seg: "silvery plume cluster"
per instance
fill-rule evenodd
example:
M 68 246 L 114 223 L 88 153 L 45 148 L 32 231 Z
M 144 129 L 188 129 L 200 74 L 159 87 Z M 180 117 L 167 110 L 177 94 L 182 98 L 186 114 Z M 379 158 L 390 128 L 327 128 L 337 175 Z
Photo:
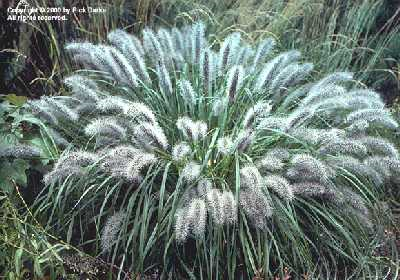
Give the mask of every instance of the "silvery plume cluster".
M 180 184 L 180 196 L 175 218 L 175 237 L 182 242 L 189 238 L 202 238 L 208 226 L 233 226 L 243 216 L 256 228 L 263 230 L 270 224 L 275 201 L 289 203 L 298 198 L 314 200 L 330 204 L 347 213 L 353 213 L 363 221 L 368 221 L 368 211 L 365 205 L 365 195 L 357 190 L 348 178 L 354 178 L 374 188 L 396 179 L 400 171 L 400 163 L 397 150 L 390 142 L 379 136 L 379 132 L 397 129 L 398 125 L 384 105 L 379 95 L 372 90 L 356 87 L 351 73 L 343 72 L 333 73 L 317 81 L 309 82 L 314 65 L 301 62 L 301 55 L 296 49 L 277 54 L 274 50 L 275 41 L 269 37 L 252 46 L 242 40 L 240 33 L 231 33 L 221 43 L 209 42 L 205 36 L 205 25 L 201 22 L 178 29 L 144 29 L 140 39 L 122 30 L 115 30 L 108 34 L 107 43 L 71 42 L 65 47 L 76 62 L 85 69 L 64 80 L 71 93 L 68 97 L 46 97 L 30 103 L 30 108 L 60 134 L 65 134 L 64 126 L 71 123 L 78 123 L 76 139 L 84 139 L 82 145 L 65 151 L 45 178 L 46 184 L 53 184 L 94 169 L 127 183 L 145 184 L 144 178 L 151 167 L 172 164 L 176 171 L 170 176 L 176 176 L 175 181 L 169 188 L 169 194 Z M 116 219 L 119 224 L 122 217 L 109 219 L 107 227 Z M 239 162 L 240 172 L 235 172 L 236 162 Z M 112 239 L 113 231 L 107 234 L 107 241 Z

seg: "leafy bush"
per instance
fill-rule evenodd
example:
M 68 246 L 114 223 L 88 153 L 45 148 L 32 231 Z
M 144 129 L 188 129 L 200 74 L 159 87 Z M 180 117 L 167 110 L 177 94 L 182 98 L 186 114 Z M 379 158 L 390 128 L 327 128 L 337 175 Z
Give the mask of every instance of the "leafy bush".
M 9 279 L 28 279 L 28 277 L 42 277 L 46 274 L 54 276 L 60 267 L 58 252 L 65 247 L 59 244 L 52 244 L 49 237 L 40 225 L 31 216 L 23 195 L 32 200 L 34 193 L 31 182 L 27 179 L 33 170 L 42 170 L 51 158 L 51 153 L 46 144 L 46 139 L 50 140 L 49 136 L 42 138 L 40 126 L 44 127 L 41 121 L 26 113 L 22 107 L 27 98 L 11 95 L 7 95 L 4 102 L 0 106 L 0 218 L 0 276 Z
M 199 22 L 191 26 L 153 31 L 145 28 L 142 40 L 121 30 L 115 30 L 107 35 L 110 45 L 74 42 L 67 44 L 66 48 L 78 64 L 86 68 L 64 80 L 71 92 L 70 96 L 48 97 L 29 102 L 29 109 L 71 143 L 44 179 L 48 189 L 35 202 L 36 216 L 69 242 L 101 255 L 123 269 L 140 273 L 160 268 L 164 277 L 183 278 L 201 276 L 208 279 L 237 278 L 263 274 L 271 276 L 287 267 L 297 275 L 316 269 L 318 274 L 327 272 L 327 264 L 366 266 L 375 245 L 370 238 L 378 224 L 372 223 L 374 205 L 384 184 L 397 179 L 400 164 L 397 149 L 379 134 L 399 128 L 377 93 L 371 90 L 357 88 L 351 73 L 339 72 L 311 82 L 313 64 L 300 62 L 300 52 L 293 50 L 273 55 L 274 40 L 268 37 L 254 47 L 242 41 L 239 33 L 229 34 L 217 48 L 217 42 L 208 42 L 203 24 Z

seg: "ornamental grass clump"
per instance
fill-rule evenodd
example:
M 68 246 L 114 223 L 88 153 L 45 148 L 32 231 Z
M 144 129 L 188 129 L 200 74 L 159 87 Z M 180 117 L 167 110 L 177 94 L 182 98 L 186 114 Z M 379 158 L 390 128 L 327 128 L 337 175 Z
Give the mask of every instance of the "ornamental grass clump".
M 37 200 L 38 214 L 48 213 L 48 224 L 61 234 L 75 233 L 70 242 L 91 245 L 119 266 L 140 272 L 155 264 L 162 266 L 164 273 L 182 276 L 193 273 L 207 278 L 230 279 L 239 274 L 251 276 L 261 268 L 268 276 L 288 265 L 295 273 L 306 272 L 316 265 L 328 262 L 360 264 L 370 248 L 369 237 L 373 235 L 370 210 L 384 184 L 398 179 L 400 162 L 397 149 L 380 135 L 399 127 L 377 93 L 371 90 L 357 88 L 349 72 L 333 73 L 318 81 L 312 81 L 312 64 L 302 62 L 300 52 L 292 50 L 277 54 L 273 51 L 275 40 L 268 38 L 253 47 L 242 41 L 240 33 L 231 33 L 222 43 L 209 42 L 202 22 L 180 28 L 152 30 L 147 28 L 140 39 L 122 30 L 111 31 L 105 43 L 71 42 L 65 47 L 81 70 L 64 80 L 70 95 L 62 97 L 47 97 L 30 103 L 31 110 L 71 142 L 45 179 L 49 192 Z

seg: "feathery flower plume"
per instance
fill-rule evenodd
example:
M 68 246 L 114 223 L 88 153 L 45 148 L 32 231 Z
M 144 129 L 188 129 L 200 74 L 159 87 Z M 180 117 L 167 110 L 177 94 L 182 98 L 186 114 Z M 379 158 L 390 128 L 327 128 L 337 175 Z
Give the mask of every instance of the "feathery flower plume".
M 148 166 L 157 162 L 156 158 L 153 154 L 147 153 L 141 151 L 137 154 L 127 163 L 126 168 L 126 178 L 129 180 L 134 180 L 137 178 L 141 177 L 141 173 L 142 169 Z
M 212 189 L 207 192 L 206 196 L 206 200 L 208 212 L 210 212 L 212 218 L 215 224 L 220 226 L 224 224 L 225 222 L 225 214 L 223 206 L 222 195 L 222 193 L 217 189 Z
M 354 92 L 349 92 L 347 93 L 346 102 L 346 108 L 349 109 L 353 110 L 364 109 L 384 109 L 385 105 L 385 103 L 383 102 L 378 94 L 374 93 L 375 95 L 368 96 L 366 95 L 355 95 Z
M 370 123 L 377 124 L 390 129 L 394 129 L 398 128 L 398 124 L 390 115 L 388 111 L 384 109 L 361 109 L 350 113 L 347 117 L 347 123 L 354 123 L 354 122 L 362 120 L 367 121 Z
M 228 69 L 232 67 L 236 57 L 238 53 L 240 41 L 241 39 L 240 33 L 233 33 L 227 37 L 226 38 L 223 43 L 219 51 L 218 72 L 219 75 L 222 75 L 226 69 Z
M 60 118 L 64 118 L 71 121 L 76 121 L 80 118 L 79 117 L 78 113 L 64 104 L 60 101 L 53 97 L 42 97 L 43 100 L 54 115 Z
M 216 68 L 215 55 L 211 50 L 207 49 L 204 49 L 201 54 L 199 66 L 200 70 L 199 72 L 203 85 L 203 90 L 206 95 L 210 95 L 212 93 L 212 89 L 215 78 L 216 72 Z
M 123 98 L 114 96 L 110 96 L 100 100 L 96 105 L 97 109 L 102 112 L 108 114 L 115 114 L 122 113 L 126 111 L 127 103 Z
M 165 63 L 164 58 L 164 53 L 161 45 L 158 39 L 154 33 L 151 29 L 145 28 L 143 31 L 143 42 L 144 48 L 151 61 L 153 65 L 157 65 Z
M 281 148 L 274 148 L 270 150 L 269 150 L 266 155 L 272 157 L 274 157 L 280 159 L 284 161 L 288 160 L 290 157 L 291 156 L 289 151 L 287 149 Z
M 206 195 L 206 202 L 208 209 L 215 224 L 220 226 L 224 224 L 231 223 L 235 223 L 237 220 L 237 207 L 235 199 L 231 191 L 220 192 L 220 191 L 216 189 L 209 189 Z
M 187 117 L 182 117 L 177 120 L 176 124 L 177 128 L 181 131 L 186 139 L 196 142 L 204 138 L 207 134 L 207 125 L 205 122 L 201 121 L 194 121 L 191 119 Z
M 227 106 L 227 99 L 224 97 L 220 97 L 218 98 L 213 99 L 212 108 L 212 115 L 216 117 L 222 115 Z
M 235 63 L 237 65 L 247 65 L 250 58 L 254 56 L 254 52 L 252 48 L 251 47 L 247 45 L 248 46 L 241 47 L 238 53 Z
M 263 173 L 274 172 L 280 171 L 285 167 L 285 163 L 282 160 L 282 159 L 267 154 L 256 163 L 257 168 Z
M 194 199 L 187 207 L 176 210 L 175 221 L 175 233 L 177 242 L 185 242 L 190 232 L 193 234 L 195 238 L 200 238 L 204 234 L 205 230 L 207 215 L 205 203 L 202 199 Z
M 237 222 L 238 217 L 237 212 L 238 208 L 235 197 L 231 191 L 224 191 L 222 194 L 222 203 L 225 215 L 225 222 L 231 224 L 233 224 Z
M 336 84 L 339 83 L 350 81 L 353 79 L 352 73 L 344 72 L 338 72 L 329 75 L 319 81 L 312 86 L 307 96 L 302 100 L 302 104 L 309 104 L 318 100 L 322 100 L 329 97 L 336 97 L 345 94 L 346 90 L 342 87 Z
M 319 183 L 313 182 L 301 182 L 299 183 L 291 184 L 292 192 L 293 190 L 294 195 L 298 196 L 316 198 L 331 200 L 334 198 L 334 193 L 325 186 Z
M 255 134 L 252 130 L 248 129 L 244 129 L 246 130 L 241 130 L 234 141 L 234 142 L 235 150 L 236 148 L 239 152 L 243 152 L 247 150 L 254 140 L 255 136 Z
M 317 91 L 321 90 L 320 89 L 325 87 L 328 85 L 333 84 L 346 82 L 354 80 L 353 79 L 353 73 L 349 72 L 336 72 L 331 74 L 330 74 L 325 77 L 316 83 L 313 87 L 310 93 L 311 95 L 314 90 Z
M 204 36 L 205 32 L 205 27 L 203 23 L 202 22 L 198 22 L 193 25 L 192 30 L 192 47 L 193 45 L 192 52 L 192 60 L 194 64 L 195 64 L 199 63 L 200 59 L 201 51 L 204 47 L 205 45 L 205 40 Z
M 287 201 L 289 201 L 293 200 L 294 196 L 292 189 L 289 182 L 283 177 L 278 175 L 271 175 L 264 177 L 264 186 L 268 188 L 273 190 L 276 194 Z
M 285 117 L 276 117 L 272 116 L 270 117 L 262 118 L 256 127 L 256 131 L 265 130 L 276 130 L 274 129 L 280 130 L 284 130 L 288 125 L 288 119 Z
M 301 104 L 301 106 L 305 107 L 306 106 L 313 106 L 316 108 L 320 108 L 324 106 L 322 105 L 325 105 L 327 101 L 325 100 L 336 101 L 345 101 L 341 99 L 339 100 L 336 98 L 341 98 L 346 95 L 347 90 L 343 87 L 335 84 L 329 84 L 324 87 L 320 88 L 318 86 L 318 91 L 313 87 L 312 86 L 310 90 L 306 97 L 302 99 Z
M 95 163 L 100 158 L 95 154 L 90 152 L 82 151 L 75 151 L 73 152 L 66 152 L 61 155 L 54 167 L 54 169 L 57 169 L 69 166 L 84 167 Z
M 205 202 L 203 200 L 197 199 L 196 199 L 188 206 L 188 210 L 187 215 L 190 222 L 192 233 L 194 234 L 195 238 L 199 238 L 203 235 L 204 235 L 206 223 L 207 215 Z
M 261 101 L 259 102 L 258 102 L 247 111 L 244 117 L 243 124 L 244 128 L 250 128 L 256 121 L 257 123 L 257 119 L 264 118 L 270 114 L 272 107 L 270 102 L 267 102 Z
M 160 63 L 158 64 L 157 65 L 156 70 L 159 83 L 159 88 L 160 90 L 166 98 L 170 97 L 173 93 L 172 84 L 169 73 L 168 72 L 164 63 Z
M 244 79 L 244 71 L 243 67 L 239 65 L 240 66 L 234 66 L 230 69 L 228 73 L 227 84 L 227 90 L 226 90 L 229 101 L 231 104 L 236 98 L 237 94 L 242 86 Z
M 367 148 L 368 152 L 371 152 L 375 154 L 381 154 L 384 156 L 386 156 L 394 158 L 398 158 L 399 154 L 397 149 L 393 144 L 386 140 L 382 138 L 367 136 L 368 137 L 363 137 L 357 140 L 360 142 Z
M 103 56 L 103 58 L 109 66 L 111 68 L 111 72 L 114 79 L 124 85 L 132 87 L 137 87 L 138 83 L 137 82 L 138 78 L 134 70 L 131 65 L 127 59 L 120 51 L 113 47 L 107 46 L 101 46 L 102 54 L 98 54 Z
M 38 100 L 28 100 L 27 103 L 27 108 L 31 109 L 32 114 L 45 121 L 53 125 L 58 125 L 58 120 L 53 111 L 48 105 L 44 98 L 42 98 Z
M 111 216 L 107 219 L 101 234 L 101 246 L 103 253 L 106 252 L 110 252 L 112 248 L 112 247 L 116 242 L 118 239 L 118 235 L 121 229 L 122 224 L 125 218 L 126 213 L 123 211 L 119 211 L 121 212 L 117 212 Z
M 316 112 L 314 108 L 302 107 L 298 107 L 296 110 L 292 111 L 286 119 L 286 125 L 285 129 L 286 131 L 299 127 L 303 126 L 305 127 L 315 114 Z
M 292 50 L 294 51 L 289 51 L 281 54 L 276 57 L 267 63 L 266 63 L 264 67 L 258 76 L 255 83 L 254 87 L 254 91 L 258 92 L 262 91 L 263 88 L 268 86 L 270 81 L 274 80 L 273 79 L 279 71 L 281 69 L 292 62 L 296 61 L 300 56 L 300 52 Z
M 168 141 L 162 129 L 159 125 L 155 125 L 150 123 L 146 123 L 144 122 L 134 127 L 133 137 L 137 144 L 146 149 L 151 150 L 155 147 L 165 150 L 168 148 Z
M 127 159 L 135 157 L 138 153 L 142 152 L 142 151 L 132 146 L 128 145 L 121 145 L 105 150 L 102 155 L 103 156 L 109 156 L 107 157 L 112 158 L 121 157 Z
M 104 171 L 111 174 L 114 177 L 131 181 L 140 181 L 141 176 L 140 174 L 143 168 L 155 163 L 157 160 L 153 154 L 147 153 L 140 149 L 135 148 L 132 146 L 120 145 L 113 148 L 105 150 L 103 155 L 101 159 L 101 166 Z
M 192 61 L 193 47 L 192 42 L 193 44 L 192 37 L 193 29 L 191 25 L 190 26 L 186 26 L 181 29 L 181 30 L 183 37 L 184 48 L 183 49 L 183 55 L 185 59 L 187 62 L 191 62 Z
M 284 109 L 286 110 L 291 109 L 300 104 L 303 97 L 308 94 L 309 90 L 310 90 L 311 86 L 310 84 L 306 84 L 298 87 L 294 90 L 290 92 L 286 93 L 282 102 L 279 107 L 280 109 Z
M 198 163 L 191 161 L 189 162 L 188 162 L 182 170 L 181 172 L 181 176 L 185 182 L 191 183 L 193 182 L 200 177 L 202 168 L 202 166 Z
M 260 189 L 246 189 L 244 190 L 240 190 L 239 197 L 239 205 L 246 215 L 251 221 L 253 225 L 257 228 L 262 230 L 266 228 L 267 224 L 267 218 L 273 214 L 273 208 L 269 199 L 267 199 Z
M 68 52 L 72 55 L 74 56 L 77 55 L 90 55 L 93 46 L 94 45 L 88 42 L 71 42 L 66 44 L 65 49 Z
M 123 107 L 123 113 L 128 116 L 133 120 L 137 121 L 138 122 L 147 122 L 152 124 L 153 125 L 157 125 L 156 117 L 155 116 L 153 112 L 149 107 L 142 103 L 138 102 L 130 103 L 126 103 L 125 101 L 125 105 Z
M 200 178 L 196 186 L 189 186 L 183 195 L 181 199 L 182 205 L 185 206 L 189 205 L 192 200 L 196 199 L 206 199 L 206 197 L 207 193 L 211 190 L 213 185 L 211 180 L 206 178 Z
M 375 186 L 379 186 L 383 184 L 383 179 L 381 175 L 372 168 L 366 165 L 359 160 L 350 156 L 342 155 L 340 156 L 332 157 L 327 160 L 328 164 L 332 166 L 337 169 L 340 168 L 344 169 L 353 174 L 371 180 Z
M 69 141 L 65 138 L 57 131 L 54 129 L 50 127 L 47 127 L 46 130 L 48 134 L 52 139 L 56 145 L 62 147 L 66 147 L 69 145 Z
M 309 63 L 303 64 L 294 63 L 287 66 L 279 72 L 271 82 L 269 86 L 269 90 L 275 94 L 279 94 L 281 89 L 287 89 L 291 86 L 296 84 L 304 79 L 311 72 L 313 68 L 313 64 Z
M 289 160 L 290 156 L 290 154 L 288 150 L 281 148 L 274 148 L 267 152 L 265 156 L 260 159 L 256 164 L 257 168 L 263 173 L 274 172 L 281 171 L 285 166 L 285 161 Z
M 157 33 L 157 37 L 159 38 L 161 46 L 167 53 L 172 54 L 175 52 L 174 43 L 169 31 L 164 28 L 160 28 Z
M 72 89 L 73 97 L 77 98 L 83 102 L 96 102 L 99 100 L 99 96 L 97 92 L 98 89 L 96 83 L 90 79 L 86 77 L 79 75 L 74 75 L 67 77 L 64 81 L 64 83 Z
M 183 71 L 186 64 L 185 60 L 182 54 L 178 53 L 175 53 L 172 57 L 173 68 L 175 71 L 176 72 L 181 72 Z
M 299 140 L 304 141 L 310 144 L 315 145 L 327 144 L 333 141 L 339 141 L 343 140 L 346 136 L 345 131 L 340 129 L 321 129 L 302 127 L 298 127 L 290 130 L 290 135 Z
M 213 184 L 211 180 L 207 178 L 203 178 L 201 179 L 200 179 L 197 185 L 197 190 L 196 188 L 197 193 L 200 198 L 205 198 L 206 195 L 209 189 L 210 190 L 213 186 Z
M 260 189 L 262 186 L 262 177 L 257 167 L 250 165 L 248 165 L 240 169 L 240 182 L 241 188 L 248 189 Z
M 174 47 L 176 51 L 176 52 L 183 53 L 184 51 L 184 41 L 182 33 L 179 29 L 175 28 L 172 28 L 171 34 L 173 39 Z
M 346 203 L 350 204 L 350 206 L 359 211 L 364 215 L 368 216 L 369 215 L 369 211 L 365 204 L 365 202 L 363 198 L 359 195 L 350 190 L 346 189 L 344 189 L 340 191 L 345 197 L 345 199 Z
M 91 137 L 93 136 L 100 135 L 104 135 L 109 136 L 113 138 L 122 139 L 126 137 L 126 129 L 124 128 L 119 124 L 118 123 L 116 119 L 112 117 L 103 117 L 105 118 L 100 118 L 92 120 L 85 128 L 84 131 L 86 135 Z
M 142 43 L 135 35 L 129 34 L 129 36 L 133 43 L 135 47 L 135 48 L 143 58 L 145 55 L 145 53 Z
M 257 47 L 257 50 L 255 55 L 254 58 L 252 66 L 252 71 L 250 72 L 254 72 L 255 69 L 264 62 L 266 56 L 272 51 L 275 46 L 276 42 L 275 40 L 271 38 L 268 38 L 262 41 L 261 41 Z
M 176 211 L 175 216 L 175 225 L 174 223 L 175 238 L 178 243 L 183 243 L 187 240 L 188 236 L 190 233 L 190 222 L 187 221 L 186 217 L 187 213 L 187 209 L 185 208 L 181 208 Z
M 196 94 L 191 84 L 188 80 L 182 80 L 178 81 L 178 86 L 180 90 L 180 93 L 186 104 L 190 106 L 194 106 L 196 103 Z
M 366 146 L 358 141 L 349 139 L 332 139 L 332 141 L 322 146 L 321 147 L 318 151 L 319 151 L 320 155 L 328 155 L 326 154 L 334 155 L 347 154 L 359 156 L 364 156 L 367 154 L 367 150 Z
M 72 178 L 78 178 L 84 175 L 84 172 L 80 167 L 68 165 L 67 166 L 53 169 L 53 170 L 49 172 L 44 175 L 43 180 L 44 184 L 47 186 L 54 184 L 57 182 L 60 182 L 65 179 L 69 176 Z
M 186 159 L 188 159 L 188 157 L 191 153 L 192 152 L 190 147 L 187 143 L 183 142 L 182 142 L 175 145 L 172 150 L 172 159 L 175 161 L 182 161 Z
M 227 155 L 232 153 L 235 147 L 231 137 L 222 137 L 218 139 L 217 144 L 217 148 L 218 152 L 224 155 Z
M 293 156 L 290 162 L 291 166 L 287 171 L 286 176 L 290 179 L 294 181 L 309 181 L 326 182 L 331 176 L 329 168 L 321 161 L 315 158 L 308 154 L 298 154 Z
M 388 157 L 377 156 L 373 156 L 365 159 L 364 162 L 365 165 L 371 168 L 383 176 L 384 178 L 388 180 L 392 179 L 393 176 L 399 176 L 400 174 L 400 160 L 394 158 Z
M 139 39 L 130 35 L 123 30 L 117 29 L 108 34 L 107 39 L 126 57 L 133 68 L 135 73 L 138 75 L 141 81 L 149 85 L 151 82 L 149 75 L 147 71 L 146 66 L 144 61 L 142 51 L 144 50 L 141 47 L 140 41 L 134 41 Z
M 30 158 L 39 157 L 40 155 L 40 150 L 34 146 L 22 144 L 19 144 L 15 145 L 2 145 L 0 148 L 0 158 L 8 157 L 13 158 Z

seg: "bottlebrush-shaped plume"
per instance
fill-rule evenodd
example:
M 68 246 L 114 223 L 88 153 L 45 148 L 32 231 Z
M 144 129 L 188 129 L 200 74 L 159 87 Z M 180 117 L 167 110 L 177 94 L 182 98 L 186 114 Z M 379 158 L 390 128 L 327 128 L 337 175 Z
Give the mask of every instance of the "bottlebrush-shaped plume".
M 206 195 L 206 202 L 208 211 L 213 220 L 215 224 L 220 225 L 231 223 L 235 223 L 237 220 L 237 207 L 235 199 L 231 191 L 221 192 L 217 189 L 209 189 Z
M 243 83 L 244 77 L 244 70 L 242 66 L 234 66 L 229 70 L 228 75 L 227 84 L 227 88 L 226 90 L 229 101 L 232 102 L 236 99 L 236 96 L 241 87 Z
M 239 199 L 239 204 L 241 208 L 246 215 L 250 220 L 255 227 L 262 230 L 266 228 L 268 223 L 267 218 L 273 215 L 273 208 L 269 199 L 262 193 L 261 189 L 246 189 L 240 190 Z
M 233 33 L 227 37 L 223 42 L 221 47 L 219 51 L 218 64 L 218 73 L 220 77 L 226 70 L 231 68 L 235 59 L 238 54 L 240 43 L 241 37 L 239 33 Z
M 32 158 L 39 157 L 40 155 L 40 150 L 34 146 L 21 144 L 16 144 L 18 145 L 5 145 L 0 147 L 0 158 Z
M 134 128 L 133 135 L 134 140 L 141 148 L 146 149 L 150 149 L 157 148 L 161 149 L 166 150 L 169 146 L 167 138 L 164 133 L 162 128 L 158 125 L 154 125 L 150 123 L 141 123 Z
M 229 137 L 222 137 L 218 139 L 217 144 L 217 149 L 221 154 L 226 155 L 231 154 L 234 150 L 234 144 L 231 138 Z
M 126 216 L 126 214 L 123 210 L 114 214 L 107 219 L 105 224 L 102 230 L 101 237 L 101 247 L 103 252 L 105 253 L 109 252 L 118 239 L 118 235 L 121 229 L 121 226 Z
M 189 234 L 192 234 L 196 238 L 200 238 L 204 234 L 206 227 L 207 212 L 206 211 L 206 205 L 204 201 L 200 199 L 194 199 L 189 205 L 184 208 L 178 209 L 175 215 L 175 236 L 178 242 L 183 242 L 187 239 Z
M 191 119 L 187 117 L 182 117 L 177 120 L 176 125 L 177 127 L 182 133 L 187 140 L 190 140 L 196 142 L 202 139 L 206 136 L 207 132 L 207 125 L 205 122 L 201 121 L 194 121 Z
M 188 80 L 182 80 L 178 82 L 178 86 L 180 90 L 180 93 L 183 99 L 187 105 L 192 106 L 196 105 L 196 94 L 191 84 Z
M 271 104 L 268 102 L 258 102 L 252 107 L 248 110 L 244 117 L 243 122 L 243 126 L 247 129 L 252 127 L 254 123 L 258 121 L 259 119 L 264 118 L 269 115 L 272 108 Z
M 271 175 L 264 177 L 264 185 L 265 187 L 270 189 L 277 194 L 277 195 L 286 200 L 289 201 L 293 200 L 294 196 L 293 191 L 288 180 L 278 175 Z
M 175 161 L 182 161 L 186 159 L 188 159 L 188 157 L 191 153 L 192 152 L 191 148 L 187 143 L 183 142 L 177 144 L 173 147 L 172 154 L 172 159 Z
M 195 162 L 188 162 L 182 170 L 181 176 L 183 179 L 185 181 L 190 183 L 193 182 L 200 177 L 201 173 L 201 165 Z

